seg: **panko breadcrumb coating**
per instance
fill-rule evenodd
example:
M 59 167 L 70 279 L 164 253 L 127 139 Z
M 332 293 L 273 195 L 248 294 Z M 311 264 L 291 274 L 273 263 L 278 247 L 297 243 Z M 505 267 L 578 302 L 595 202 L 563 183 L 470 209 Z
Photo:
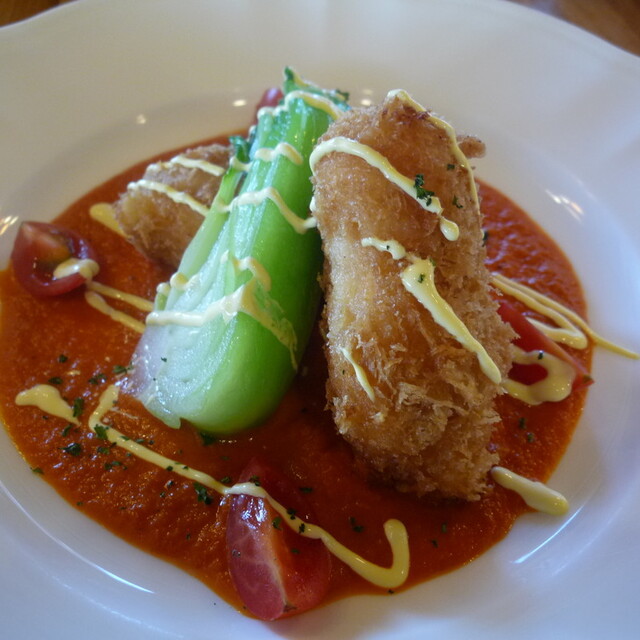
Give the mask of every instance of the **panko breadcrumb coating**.
M 423 186 L 442 202 L 444 216 L 459 226 L 459 239 L 447 240 L 439 227 L 438 215 L 429 212 L 363 159 L 340 151 L 321 156 L 314 169 L 315 212 L 325 254 L 324 285 L 326 304 L 323 317 L 329 373 L 327 396 L 338 429 L 375 475 L 402 491 L 475 500 L 486 489 L 486 473 L 499 459 L 487 449 L 495 422 L 499 419 L 492 405 L 501 388 L 482 371 L 476 356 L 436 322 L 429 311 L 402 285 L 401 274 L 411 263 L 408 257 L 430 259 L 435 266 L 435 287 L 492 359 L 503 377 L 511 367 L 511 329 L 501 321 L 490 293 L 489 275 L 485 267 L 481 222 L 471 171 L 459 149 L 472 157 L 484 153 L 484 145 L 475 138 L 459 138 L 457 149 L 443 124 L 410 100 L 391 93 L 381 106 L 353 109 L 332 125 L 320 142 L 340 136 L 355 140 L 381 153 L 402 174 L 413 181 L 417 175 L 424 176 Z M 394 258 L 387 250 L 361 244 L 365 237 L 397 242 L 408 252 L 404 258 Z
M 219 188 L 222 172 L 228 166 L 232 151 L 231 147 L 213 144 L 188 150 L 172 161 L 164 163 L 160 162 L 149 165 L 140 181 L 131 184 L 126 192 L 122 194 L 114 206 L 116 218 L 128 239 L 147 257 L 177 268 L 186 247 L 198 229 Z M 173 199 L 167 195 L 167 191 L 178 194 L 176 199 L 187 197 L 188 204 Z M 151 188 L 153 184 L 164 185 L 170 189 L 164 190 Z M 210 165 L 219 166 L 221 171 L 214 170 Z

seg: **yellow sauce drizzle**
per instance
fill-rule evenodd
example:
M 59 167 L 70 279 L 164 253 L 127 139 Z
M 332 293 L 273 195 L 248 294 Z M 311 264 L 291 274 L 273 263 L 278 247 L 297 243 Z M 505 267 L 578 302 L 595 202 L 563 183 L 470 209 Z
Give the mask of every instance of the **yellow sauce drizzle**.
M 395 261 L 406 257 L 407 253 L 404 247 L 398 242 L 394 240 L 388 240 L 384 241 L 374 237 L 369 237 L 361 239 L 361 245 L 364 247 L 375 247 L 379 252 L 388 251 Z
M 177 204 L 183 204 L 187 206 L 204 217 L 208 214 L 209 207 L 201 203 L 188 194 L 160 182 L 145 179 L 141 179 L 131 183 L 126 187 L 130 190 L 136 190 L 144 188 L 155 192 L 163 194 Z
M 340 350 L 349 363 L 352 365 L 358 382 L 373 403 L 375 400 L 375 393 L 368 379 L 366 372 L 354 359 L 351 353 L 346 349 L 340 346 Z
M 524 500 L 527 505 L 538 511 L 553 515 L 560 516 L 566 514 L 569 508 L 569 504 L 567 500 L 563 495 L 540 482 L 530 480 L 511 471 L 503 467 L 497 466 L 491 469 L 491 474 L 496 483 L 510 490 L 517 492 Z
M 243 204 L 257 205 L 269 200 L 273 202 L 278 208 L 285 219 L 297 233 L 302 234 L 308 230 L 316 226 L 316 220 L 313 218 L 301 218 L 289 208 L 278 191 L 272 187 L 268 187 L 259 191 L 247 192 L 236 197 L 229 207 L 245 205 Z
M 469 177 L 469 186 L 474 204 L 479 213 L 479 200 L 475 180 L 473 176 L 473 172 L 470 166 L 467 158 L 458 145 L 456 133 L 453 127 L 448 123 L 432 114 L 429 114 L 429 121 L 440 129 L 444 130 L 450 141 L 450 147 L 460 167 L 466 171 Z M 417 102 L 404 90 L 393 90 L 388 93 L 387 98 L 398 98 L 404 103 L 410 106 L 416 111 L 420 113 L 425 113 L 428 111 L 424 107 Z
M 267 113 L 271 113 L 275 116 L 282 111 L 288 111 L 291 101 L 295 99 L 301 99 L 310 106 L 325 112 L 330 117 L 335 121 L 344 113 L 331 100 L 320 95 L 302 90 L 295 90 L 290 92 L 285 96 L 283 104 L 273 107 L 262 107 L 258 112 L 258 118 Z
M 112 384 L 103 393 L 95 410 L 91 413 L 88 426 L 95 433 L 98 426 L 106 427 L 104 433 L 109 440 L 137 457 L 198 483 L 224 496 L 235 495 L 247 495 L 264 499 L 282 516 L 282 520 L 296 533 L 304 537 L 321 540 L 328 550 L 347 565 L 356 573 L 374 585 L 388 589 L 400 587 L 405 581 L 408 575 L 410 560 L 407 530 L 399 520 L 391 519 L 384 523 L 384 531 L 392 552 L 392 562 L 390 567 L 383 567 L 366 560 L 340 543 L 329 533 L 321 527 L 306 522 L 291 513 L 285 507 L 270 496 L 264 489 L 250 482 L 226 486 L 209 475 L 155 452 L 127 437 L 112 426 L 103 424 L 104 417 L 117 404 L 118 388 Z
M 79 274 L 86 280 L 91 281 L 99 272 L 99 267 L 98 263 L 90 259 L 69 258 L 58 265 L 53 272 L 54 279 L 60 279 L 75 274 Z
M 102 224 L 112 231 L 125 238 L 125 234 L 120 226 L 115 215 L 115 209 L 111 204 L 105 203 L 97 203 L 90 207 L 89 214 L 92 219 Z
M 575 377 L 574 368 L 567 362 L 547 352 L 534 351 L 526 352 L 514 346 L 515 354 L 513 363 L 528 365 L 536 364 L 546 369 L 547 375 L 541 380 L 531 384 L 523 384 L 508 378 L 503 381 L 502 387 L 509 395 L 530 405 L 538 405 L 545 402 L 559 402 L 570 395 Z
M 401 272 L 400 276 L 404 287 L 410 293 L 430 312 L 435 322 L 453 336 L 464 348 L 475 354 L 483 372 L 494 384 L 500 384 L 502 377 L 499 368 L 488 354 L 482 344 L 473 337 L 466 326 L 457 316 L 447 301 L 442 298 L 437 290 L 434 279 L 435 267 L 431 259 L 422 259 L 406 251 L 401 244 L 393 240 L 382 240 L 375 238 L 365 238 L 360 242 L 364 246 L 369 246 L 381 251 L 389 252 L 396 260 L 406 258 L 411 264 Z
M 439 219 L 440 230 L 448 240 L 453 241 L 459 237 L 459 230 L 457 224 L 445 218 L 442 214 L 443 210 L 439 199 L 434 196 L 429 200 L 418 198 L 414 181 L 397 171 L 384 155 L 364 144 L 341 136 L 337 136 L 319 143 L 314 149 L 310 157 L 310 166 L 313 173 L 318 161 L 327 154 L 336 152 L 349 154 L 362 159 L 371 166 L 379 170 L 387 180 L 398 186 L 401 190 L 411 197 L 426 211 L 436 214 Z
M 90 306 L 114 320 L 135 331 L 143 334 L 145 327 L 144 323 L 139 321 L 131 316 L 125 313 L 115 309 L 109 305 L 101 295 L 94 291 L 89 290 L 84 293 L 85 300 Z
M 248 171 L 251 167 L 252 162 L 245 163 L 241 162 L 234 154 L 230 161 L 230 168 L 234 169 L 238 171 L 244 172 Z
M 231 293 L 211 303 L 203 312 L 188 312 L 172 310 L 154 310 L 146 316 L 147 325 L 167 325 L 172 324 L 191 327 L 200 327 L 220 316 L 227 323 L 240 312 L 250 316 L 274 335 L 277 340 L 289 350 L 293 368 L 297 369 L 297 335 L 292 325 L 283 314 L 277 302 L 268 295 L 271 285 L 270 275 L 256 259 L 249 257 L 241 259 L 231 258 L 226 251 L 221 258 L 222 263 L 230 259 L 238 270 L 250 270 L 253 276 L 250 280 Z
M 530 318 L 528 320 L 554 341 L 563 343 L 575 348 L 585 348 L 587 344 L 586 334 L 596 344 L 610 351 L 632 359 L 640 359 L 640 354 L 617 345 L 599 335 L 577 314 L 567 307 L 527 286 L 510 279 L 500 274 L 493 274 L 492 279 L 493 284 L 505 293 L 512 296 L 522 302 L 530 308 L 553 320 L 562 329 L 554 328 Z
M 191 158 L 181 154 L 166 162 L 159 162 L 149 166 L 148 168 L 168 168 L 175 165 L 190 169 L 196 169 L 213 176 L 218 177 L 224 174 L 226 170 L 225 168 L 219 165 L 212 163 L 200 158 Z
M 31 388 L 18 393 L 15 399 L 15 403 L 20 406 L 35 406 L 39 409 L 49 414 L 63 419 L 74 424 L 79 424 L 79 422 L 73 413 L 73 409 L 63 400 L 58 389 L 50 385 L 42 384 L 38 384 Z
M 269 163 L 279 156 L 283 156 L 290 160 L 293 164 L 300 165 L 303 163 L 303 158 L 299 151 L 289 143 L 285 142 L 280 142 L 273 148 L 264 147 L 257 150 L 254 155 L 255 158 Z
M 122 301 L 144 312 L 149 312 L 153 310 L 153 303 L 146 299 L 136 295 L 127 293 L 117 289 L 108 286 L 98 282 L 93 281 L 87 284 L 88 289 L 101 295 Z

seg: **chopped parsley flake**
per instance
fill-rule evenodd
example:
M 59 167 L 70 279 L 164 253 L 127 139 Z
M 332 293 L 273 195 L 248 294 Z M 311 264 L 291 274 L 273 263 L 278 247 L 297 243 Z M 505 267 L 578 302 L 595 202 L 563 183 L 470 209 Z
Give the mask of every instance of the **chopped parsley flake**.
M 414 182 L 414 186 L 416 190 L 416 197 L 419 199 L 424 200 L 427 206 L 431 205 L 432 199 L 435 194 L 435 192 L 424 189 L 424 174 L 416 174 Z
M 75 456 L 79 456 L 82 452 L 82 448 L 80 444 L 74 442 L 62 448 L 62 451 L 71 455 Z
M 122 467 L 122 469 L 127 469 L 126 465 L 125 465 L 121 462 L 117 460 L 113 460 L 115 461 L 106 462 L 104 465 L 105 470 L 110 470 L 115 467 Z
M 63 363 L 67 361 L 69 357 L 64 354 L 60 354 L 58 357 L 58 362 Z
M 62 384 L 63 381 L 61 377 L 57 376 L 53 377 L 48 380 L 48 383 L 54 385 L 58 385 Z
M 202 502 L 207 505 L 212 504 L 212 499 L 208 492 L 206 487 L 198 482 L 194 482 L 193 485 L 195 491 L 197 495 L 198 502 Z
M 73 424 L 69 423 L 63 428 L 63 429 L 61 433 L 62 437 L 66 437 L 69 433 L 73 427 Z
M 113 368 L 113 372 L 115 375 L 119 375 L 127 372 L 127 371 L 131 368 L 123 365 L 115 365 Z
M 273 520 L 272 525 L 274 526 L 272 527 L 278 530 L 281 530 L 282 517 L 278 516 Z
M 84 406 L 85 402 L 83 397 L 76 397 L 73 402 L 72 413 L 73 417 L 77 418 L 81 416 L 84 410 Z
M 311 487 L 299 487 L 299 490 L 303 493 L 311 493 L 313 490 L 313 488 Z
M 255 486 L 260 487 L 261 485 L 259 476 L 253 476 L 249 478 L 249 481 L 252 482 Z
M 31 470 L 33 473 L 38 474 L 44 474 L 44 472 L 41 467 L 32 467 Z
M 200 432 L 201 439 L 204 446 L 208 446 L 215 443 L 217 439 L 214 435 L 203 432 Z
M 362 532 L 365 528 L 363 525 L 357 524 L 355 517 L 351 516 L 349 520 L 352 530 L 358 533 Z
M 454 196 L 452 202 L 452 203 L 455 207 L 459 209 L 463 208 L 463 205 L 459 203 L 458 198 L 457 196 Z
M 223 484 L 231 484 L 232 482 L 232 480 L 230 476 L 226 476 L 222 478 L 221 477 L 220 482 Z
M 107 432 L 109 428 L 108 426 L 98 424 L 98 425 L 95 426 L 95 433 L 97 437 L 104 440 L 108 440 Z
M 452 163 L 448 163 L 446 167 L 447 170 L 450 171 L 455 169 L 455 164 Z

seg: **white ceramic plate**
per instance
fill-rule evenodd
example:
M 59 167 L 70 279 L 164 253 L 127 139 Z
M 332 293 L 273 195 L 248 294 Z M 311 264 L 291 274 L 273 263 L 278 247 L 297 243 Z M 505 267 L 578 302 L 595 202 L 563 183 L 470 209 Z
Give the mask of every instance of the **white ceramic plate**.
M 640 351 L 640 223 L 637 215 L 640 198 L 640 60 L 564 23 L 508 3 L 485 0 L 330 0 L 326 1 L 248 0 L 85 0 L 0 31 L 0 247 L 5 264 L 18 218 L 51 218 L 79 195 L 140 158 L 244 124 L 263 87 L 279 82 L 282 67 L 289 64 L 319 83 L 350 90 L 353 103 L 381 98 L 388 89 L 402 87 L 465 130 L 481 135 L 490 150 L 477 171 L 529 210 L 567 251 L 584 283 L 593 325 L 613 339 Z M 139 639 L 270 638 L 557 637 L 632 637 L 638 628 L 637 583 L 640 572 L 640 436 L 638 432 L 640 365 L 600 351 L 595 358 L 595 384 L 577 435 L 551 483 L 569 497 L 573 510 L 564 520 L 534 514 L 521 519 L 506 540 L 468 567 L 394 597 L 355 597 L 279 624 L 264 624 L 241 617 L 191 577 L 121 542 L 62 501 L 43 481 L 33 476 L 2 431 L 0 435 L 0 635 L 7 638 L 135 638 Z

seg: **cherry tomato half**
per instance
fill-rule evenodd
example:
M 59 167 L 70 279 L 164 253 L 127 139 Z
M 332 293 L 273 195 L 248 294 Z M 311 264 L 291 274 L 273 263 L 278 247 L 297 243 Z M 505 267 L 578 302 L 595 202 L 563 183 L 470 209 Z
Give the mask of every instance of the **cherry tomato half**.
M 580 361 L 573 357 L 564 349 L 538 329 L 522 314 L 511 304 L 501 299 L 498 311 L 503 320 L 512 326 L 518 337 L 514 340 L 514 344 L 526 352 L 537 351 L 546 352 L 563 360 L 572 366 L 575 373 L 572 388 L 576 389 L 590 385 L 593 381 L 587 369 Z M 535 364 L 523 365 L 515 363 L 508 376 L 518 382 L 529 385 L 545 378 L 547 374 L 543 367 Z
M 54 278 L 54 272 L 57 266 L 71 258 L 96 260 L 95 254 L 91 246 L 77 233 L 54 224 L 39 222 L 23 222 L 20 227 L 11 254 L 14 272 L 21 285 L 31 293 L 37 296 L 54 296 L 66 293 L 84 284 L 87 280 L 78 272 L 59 278 Z
M 245 495 L 232 497 L 227 525 L 227 551 L 230 574 L 237 592 L 249 611 L 260 620 L 273 620 L 303 612 L 316 606 L 323 600 L 329 587 L 331 568 L 331 556 L 321 541 L 304 537 L 291 530 L 275 510 L 265 500 Z M 247 466 L 240 477 L 239 482 L 258 482 L 270 495 L 298 517 L 309 521 L 312 517 L 311 509 L 300 491 L 280 471 L 258 459 L 253 459 Z

